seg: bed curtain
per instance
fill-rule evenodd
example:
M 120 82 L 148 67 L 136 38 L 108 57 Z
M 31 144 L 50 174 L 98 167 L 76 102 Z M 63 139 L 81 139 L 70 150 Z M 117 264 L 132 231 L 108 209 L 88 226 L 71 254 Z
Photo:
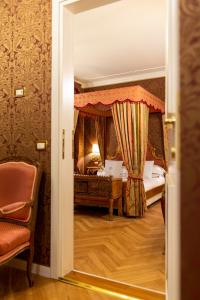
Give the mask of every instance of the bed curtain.
M 96 136 L 99 147 L 100 155 L 103 166 L 105 163 L 105 157 L 104 153 L 105 143 L 105 118 L 103 117 L 97 116 L 95 119 L 95 124 Z
M 79 112 L 79 110 L 75 108 L 74 109 L 74 135 L 76 130 L 78 120 Z
M 128 102 L 118 103 L 120 102 L 115 102 L 112 106 L 112 112 L 117 138 L 117 139 L 121 149 L 123 160 L 128 171 L 128 177 L 126 195 L 126 204 L 125 202 L 127 216 L 142 217 L 146 209 L 146 196 L 144 187 L 143 178 L 144 165 L 146 158 L 147 147 L 148 137 L 148 127 L 149 109 L 147 105 L 141 102 L 140 103 Z

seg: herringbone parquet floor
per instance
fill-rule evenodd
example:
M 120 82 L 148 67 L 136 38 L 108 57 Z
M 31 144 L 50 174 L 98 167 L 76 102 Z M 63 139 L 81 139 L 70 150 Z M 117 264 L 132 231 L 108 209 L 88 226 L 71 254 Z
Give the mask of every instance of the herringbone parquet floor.
M 102 208 L 76 207 L 75 210 L 75 269 L 81 271 L 119 281 L 161 291 L 165 291 L 165 256 L 163 255 L 164 245 L 164 225 L 159 201 L 148 209 L 144 218 L 128 218 L 115 216 L 114 221 L 107 221 L 106 216 L 107 210 Z
M 55 280 L 42 277 L 34 275 L 34 286 L 31 288 L 29 288 L 26 277 L 26 272 L 4 266 L 0 268 L 0 299 L 3 300 L 113 300 L 117 298 L 111 296 L 105 295 L 100 293 L 77 287 L 66 284 Z

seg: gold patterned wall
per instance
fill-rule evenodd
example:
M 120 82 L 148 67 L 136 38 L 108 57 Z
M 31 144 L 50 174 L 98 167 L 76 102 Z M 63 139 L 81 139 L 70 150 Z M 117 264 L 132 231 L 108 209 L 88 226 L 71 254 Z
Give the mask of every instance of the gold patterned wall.
M 42 165 L 44 173 L 42 181 L 42 189 L 39 201 L 39 207 L 36 234 L 35 262 L 45 265 L 49 265 L 50 259 L 50 164 L 51 110 L 50 104 L 51 102 L 51 0 L 1 0 L 0 3 L 0 158 L 11 156 L 23 156 L 40 161 Z M 46 152 L 36 152 L 36 141 L 46 139 L 48 140 L 48 148 Z M 25 98 L 14 98 L 14 88 L 25 86 Z
M 181 238 L 181 295 L 181 300 L 187 300 L 200 299 L 200 246 L 200 236 L 199 232 L 200 226 L 200 1 L 196 0 L 182 0 L 180 8 L 180 62 L 181 78 L 180 101 L 181 123 Z

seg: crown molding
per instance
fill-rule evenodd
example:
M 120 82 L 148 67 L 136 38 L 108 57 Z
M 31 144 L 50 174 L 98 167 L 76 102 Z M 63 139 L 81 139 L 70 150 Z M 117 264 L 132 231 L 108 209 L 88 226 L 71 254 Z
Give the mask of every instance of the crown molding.
M 128 72 L 127 73 L 115 74 L 107 76 L 92 78 L 91 78 L 87 80 L 80 79 L 82 78 L 75 77 L 75 81 L 76 81 L 81 84 L 82 89 L 87 88 L 110 85 L 129 82 L 134 82 L 134 81 L 150 79 L 164 77 L 166 76 L 166 71 L 164 66 L 160 67 L 141 70 Z

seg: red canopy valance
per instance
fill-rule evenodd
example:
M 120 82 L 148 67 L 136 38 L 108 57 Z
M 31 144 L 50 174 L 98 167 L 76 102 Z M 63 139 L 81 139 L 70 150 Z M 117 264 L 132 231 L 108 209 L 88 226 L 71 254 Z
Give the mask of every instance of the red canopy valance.
M 145 103 L 149 107 L 151 111 L 157 111 L 163 113 L 164 113 L 165 107 L 165 103 L 157 97 L 152 94 L 140 86 L 138 84 L 137 86 L 133 86 L 127 87 L 117 88 L 92 92 L 83 93 L 77 94 L 75 96 L 75 101 L 74 106 L 78 109 L 85 107 L 90 104 L 91 105 L 96 105 L 100 103 L 104 105 L 110 105 L 116 102 L 132 101 L 133 102 L 141 102 Z

